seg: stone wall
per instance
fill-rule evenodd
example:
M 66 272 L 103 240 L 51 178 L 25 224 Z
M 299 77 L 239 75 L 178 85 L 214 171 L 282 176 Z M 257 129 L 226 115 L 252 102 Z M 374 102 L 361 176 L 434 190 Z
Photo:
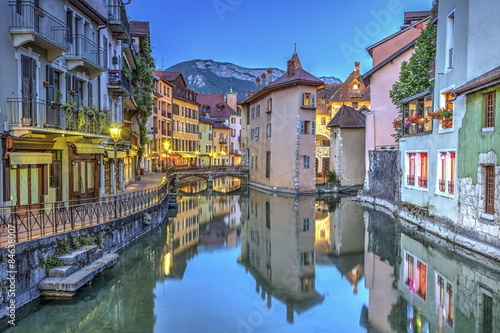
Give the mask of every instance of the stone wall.
M 41 296 L 38 286 L 40 281 L 46 277 L 46 268 L 44 264 L 44 259 L 54 255 L 64 248 L 72 248 L 71 239 L 79 236 L 84 237 L 91 236 L 102 249 L 104 253 L 112 253 L 127 246 L 139 238 L 149 233 L 161 225 L 168 213 L 167 195 L 158 204 L 126 217 L 85 228 L 23 242 L 15 245 L 15 263 L 16 267 L 15 280 L 15 300 L 16 314 L 19 308 L 35 300 Z M 1 247 L 0 252 L 0 318 L 5 318 L 9 313 L 9 309 L 11 281 L 7 279 L 10 275 L 8 267 L 9 253 L 7 247 Z M 150 223 L 144 221 L 151 217 Z
M 397 205 L 401 199 L 401 181 L 402 171 L 399 164 L 400 159 L 400 155 L 399 151 L 370 151 L 369 153 L 370 167 L 368 173 L 367 189 L 365 187 L 365 195 L 384 200 Z

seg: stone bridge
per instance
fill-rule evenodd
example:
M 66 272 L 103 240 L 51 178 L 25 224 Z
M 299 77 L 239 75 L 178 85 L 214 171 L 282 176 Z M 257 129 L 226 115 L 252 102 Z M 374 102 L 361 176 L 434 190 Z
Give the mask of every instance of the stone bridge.
M 213 181 L 218 178 L 225 177 L 232 177 L 237 178 L 241 180 L 241 185 L 243 186 L 248 184 L 248 169 L 240 167 L 223 167 L 201 167 L 179 168 L 175 168 L 168 170 L 169 178 L 174 177 L 178 181 L 182 180 L 189 177 L 196 177 L 204 179 L 207 181 L 207 189 L 213 189 Z

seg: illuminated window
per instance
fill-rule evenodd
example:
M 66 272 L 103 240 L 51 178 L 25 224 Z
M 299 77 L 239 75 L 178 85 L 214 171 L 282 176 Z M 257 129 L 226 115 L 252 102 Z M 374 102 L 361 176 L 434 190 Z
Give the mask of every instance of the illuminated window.
M 267 112 L 271 112 L 272 110 L 272 98 L 269 98 L 267 101 Z
M 303 93 L 302 96 L 302 106 L 309 107 L 315 107 L 315 95 L 310 93 Z
M 440 317 L 446 321 L 450 327 L 453 327 L 453 319 L 454 315 L 453 306 L 453 287 L 450 281 L 445 278 L 439 274 L 436 274 L 437 279 L 436 292 L 436 297 L 437 311 Z
M 428 154 L 425 152 L 414 152 L 410 153 L 406 153 L 406 186 L 415 186 L 426 189 L 428 186 L 427 182 L 428 176 Z
M 425 263 L 417 259 L 413 255 L 406 253 L 405 261 L 404 266 L 404 279 L 405 283 L 408 287 L 410 292 L 414 292 L 418 295 L 425 300 L 427 291 L 427 281 L 426 277 L 427 267 Z
M 439 156 L 437 173 L 438 179 L 438 192 L 454 195 L 454 183 L 456 171 L 455 168 L 456 163 L 455 154 L 456 154 L 453 150 L 448 152 L 439 152 Z

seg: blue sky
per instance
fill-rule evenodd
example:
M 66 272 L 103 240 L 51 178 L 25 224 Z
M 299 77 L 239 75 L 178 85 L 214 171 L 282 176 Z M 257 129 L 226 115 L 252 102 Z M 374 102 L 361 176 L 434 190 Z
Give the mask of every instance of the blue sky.
M 245 67 L 262 68 L 274 67 L 285 69 L 287 61 L 293 53 L 295 44 L 304 69 L 317 76 L 335 76 L 344 81 L 352 70 L 355 61 L 361 61 L 361 72 L 367 72 L 371 67 L 371 59 L 365 48 L 397 31 L 402 24 L 404 11 L 429 10 L 432 0 L 315 0 L 301 1 L 279 0 L 132 0 L 127 6 L 127 13 L 132 20 L 150 21 L 153 54 L 158 68 L 166 68 L 179 62 L 195 59 L 211 59 L 217 61 L 234 63 Z

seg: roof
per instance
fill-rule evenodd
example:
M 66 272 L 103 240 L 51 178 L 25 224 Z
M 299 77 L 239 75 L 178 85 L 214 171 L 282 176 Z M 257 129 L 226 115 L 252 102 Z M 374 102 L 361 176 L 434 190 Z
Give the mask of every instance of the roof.
M 342 84 L 343 83 L 333 83 L 329 84 L 325 84 L 325 87 L 317 92 L 317 95 L 318 99 L 322 99 L 329 100 L 335 92 L 339 89 Z
M 391 62 L 409 49 L 413 47 L 418 39 L 418 37 L 412 41 L 399 50 L 371 69 L 363 75 L 364 84 L 368 85 L 366 80 L 373 74 L 381 68 L 385 66 L 387 64 Z
M 356 101 L 370 101 L 370 89 L 364 85 L 363 78 L 358 70 L 354 70 L 344 82 L 340 86 L 330 98 L 328 101 L 331 102 Z M 352 85 L 354 81 L 358 81 L 360 85 L 359 89 L 352 89 Z
M 149 23 L 148 21 L 130 21 L 130 31 L 131 35 L 142 35 L 147 36 L 150 34 Z
M 200 113 L 208 113 L 209 118 L 222 118 L 226 119 L 230 118 L 234 114 L 238 113 L 230 107 L 226 102 L 224 98 L 221 94 L 198 94 L 196 100 L 200 105 L 199 109 Z M 217 110 L 220 109 L 220 111 Z
M 406 25 L 410 25 L 417 20 L 420 21 L 427 18 L 432 14 L 430 10 L 425 10 L 427 11 L 414 11 L 404 12 L 404 24 Z
M 346 105 L 342 105 L 342 106 L 337 113 L 327 125 L 327 127 L 353 128 L 365 128 L 365 115 L 351 107 Z
M 401 34 L 410 29 L 424 22 L 430 18 L 428 17 L 425 18 L 409 26 L 404 28 L 389 36 L 381 40 L 376 43 L 371 45 L 366 48 L 367 52 L 372 56 L 372 52 L 375 47 L 380 45 L 393 38 L 400 34 Z
M 178 76 L 182 75 L 182 72 L 178 71 L 156 71 L 155 74 L 167 81 L 174 81 Z
M 469 81 L 455 89 L 453 92 L 457 94 L 461 94 L 463 93 L 468 94 L 496 85 L 500 84 L 500 66 L 498 66 Z

